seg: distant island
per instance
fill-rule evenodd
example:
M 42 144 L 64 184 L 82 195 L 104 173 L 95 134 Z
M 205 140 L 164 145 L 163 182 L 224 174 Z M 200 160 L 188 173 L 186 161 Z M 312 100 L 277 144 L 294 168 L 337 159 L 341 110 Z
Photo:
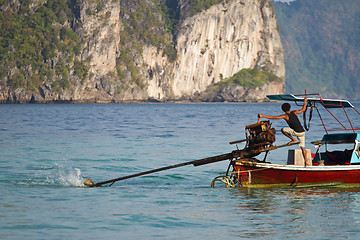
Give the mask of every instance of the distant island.
M 0 102 L 17 102 L 22 103 L 35 102 L 82 102 L 185 101 L 263 101 L 266 94 L 275 94 L 284 92 L 285 70 L 283 52 L 277 25 L 273 3 L 266 0 L 192 0 L 179 2 L 175 0 L 99 1 L 73 1 L 69 0 L 25 1 L 20 2 L 5 0 L 1 8 L 1 51 Z
M 305 0 L 283 3 L 279 1 L 253 0 L 189 0 L 180 2 L 175 0 L 99 1 L 73 1 L 69 0 L 23 1 L 3 0 L 0 9 L 0 103 L 105 102 L 154 102 L 187 101 L 223 102 L 266 101 L 266 94 L 292 93 L 319 92 L 322 96 L 355 99 L 360 98 L 356 90 L 359 86 L 357 62 L 360 62 L 359 46 L 359 3 L 355 0 L 342 2 L 321 0 L 317 1 Z

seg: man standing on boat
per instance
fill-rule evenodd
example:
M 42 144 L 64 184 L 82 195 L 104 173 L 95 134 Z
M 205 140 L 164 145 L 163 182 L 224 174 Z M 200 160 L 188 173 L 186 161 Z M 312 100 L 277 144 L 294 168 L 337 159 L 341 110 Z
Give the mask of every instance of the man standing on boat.
M 306 109 L 307 98 L 305 96 L 304 100 L 304 104 L 302 108 L 303 109 L 298 110 L 290 111 L 291 107 L 289 103 L 284 103 L 281 108 L 286 113 L 278 116 L 268 116 L 260 114 L 258 114 L 258 118 L 277 119 L 283 119 L 288 123 L 289 127 L 285 127 L 281 129 L 282 133 L 286 136 L 292 140 L 288 143 L 289 145 L 297 143 L 297 142 L 294 137 L 296 136 L 298 140 L 299 145 L 302 151 L 303 156 L 305 161 L 305 166 L 307 166 L 306 156 L 305 143 L 305 131 L 299 120 L 297 116 L 297 114 L 303 113 Z

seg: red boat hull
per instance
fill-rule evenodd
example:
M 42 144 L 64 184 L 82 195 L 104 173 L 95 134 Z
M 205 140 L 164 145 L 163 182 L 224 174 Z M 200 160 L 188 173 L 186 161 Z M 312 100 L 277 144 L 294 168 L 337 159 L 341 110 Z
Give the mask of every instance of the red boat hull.
M 264 163 L 260 163 L 244 161 L 237 161 L 234 166 L 234 173 L 237 177 L 239 185 L 245 187 L 294 187 L 325 186 L 356 187 L 360 187 L 360 165 L 348 165 L 326 166 L 310 166 L 306 167 L 300 166 Z

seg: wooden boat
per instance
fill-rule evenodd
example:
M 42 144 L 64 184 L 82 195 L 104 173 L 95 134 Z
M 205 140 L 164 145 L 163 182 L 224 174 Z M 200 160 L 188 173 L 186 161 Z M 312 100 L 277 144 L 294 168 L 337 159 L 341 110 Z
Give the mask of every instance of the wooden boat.
M 308 97 L 308 103 L 312 109 L 316 109 L 326 133 L 321 140 L 312 142 L 318 149 L 316 153 L 311 156 L 311 166 L 304 166 L 304 160 L 299 149 L 297 155 L 293 150 L 289 150 L 288 159 L 287 164 L 273 164 L 266 161 L 266 155 L 264 160 L 260 161 L 252 157 L 248 158 L 242 157 L 235 158 L 231 161 L 232 171 L 228 170 L 227 176 L 221 180 L 225 182 L 244 187 L 256 188 L 261 187 L 299 187 L 322 186 L 351 187 L 360 187 L 360 134 L 355 132 L 360 128 L 354 128 L 352 123 L 346 110 L 353 109 L 359 116 L 360 114 L 350 102 L 345 100 L 340 100 L 322 99 L 319 94 L 309 94 L 301 95 L 283 94 L 281 95 L 272 95 L 266 96 L 271 100 L 283 100 L 288 101 L 303 102 L 305 96 Z M 318 104 L 322 105 L 340 125 L 341 129 L 327 129 L 323 120 L 317 107 Z M 343 109 L 346 117 L 346 124 L 340 121 L 331 111 L 337 108 Z M 328 151 L 331 145 L 341 149 L 336 151 Z M 264 149 L 270 149 L 275 147 L 274 146 L 268 146 Z M 328 133 L 333 131 L 340 131 L 336 133 Z
M 246 135 L 246 139 L 230 142 L 230 144 L 236 144 L 242 142 L 246 142 L 245 148 L 235 150 L 229 153 L 181 163 L 163 167 L 95 183 L 88 178 L 84 180 L 84 185 L 91 187 L 100 187 L 106 185 L 112 186 L 116 182 L 131 178 L 189 165 L 200 166 L 212 163 L 226 160 L 230 160 L 226 175 L 217 177 L 213 181 L 211 185 L 214 186 L 216 181 L 222 181 L 228 186 L 257 187 L 294 187 L 327 186 L 360 187 L 360 134 L 355 132 L 360 128 L 354 128 L 346 109 L 353 109 L 360 117 L 360 114 L 350 102 L 345 100 L 340 100 L 322 99 L 319 94 L 309 94 L 301 95 L 284 94 L 280 95 L 268 95 L 267 97 L 272 100 L 281 100 L 299 102 L 303 102 L 305 96 L 308 97 L 308 108 L 310 108 L 310 120 L 312 115 L 312 111 L 316 109 L 326 133 L 321 140 L 312 142 L 319 150 L 309 158 L 308 166 L 304 167 L 304 160 L 300 149 L 289 151 L 287 164 L 273 164 L 266 161 L 267 154 L 279 148 L 289 146 L 288 144 L 278 146 L 274 145 L 276 130 L 271 127 L 270 121 L 262 121 L 246 126 L 245 131 Z M 323 106 L 340 125 L 341 129 L 327 129 L 319 111 L 317 107 L 318 104 Z M 343 109 L 348 124 L 343 123 L 330 111 L 333 109 Z M 328 145 L 345 145 L 340 151 L 328 151 Z M 254 158 L 262 153 L 265 153 L 265 157 L 260 161 Z M 331 131 L 344 131 L 341 133 L 328 133 Z M 325 146 L 324 152 L 320 149 Z M 351 127 L 344 127 L 348 125 Z

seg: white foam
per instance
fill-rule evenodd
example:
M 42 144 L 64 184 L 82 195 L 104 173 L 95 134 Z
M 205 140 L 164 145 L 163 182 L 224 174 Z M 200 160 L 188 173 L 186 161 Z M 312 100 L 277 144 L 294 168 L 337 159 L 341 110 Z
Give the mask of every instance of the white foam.
M 59 184 L 65 186 L 75 186 L 77 187 L 84 186 L 82 174 L 80 169 L 71 167 L 61 164 L 55 163 L 56 166 L 47 177 L 47 179 L 48 183 L 57 185 Z

